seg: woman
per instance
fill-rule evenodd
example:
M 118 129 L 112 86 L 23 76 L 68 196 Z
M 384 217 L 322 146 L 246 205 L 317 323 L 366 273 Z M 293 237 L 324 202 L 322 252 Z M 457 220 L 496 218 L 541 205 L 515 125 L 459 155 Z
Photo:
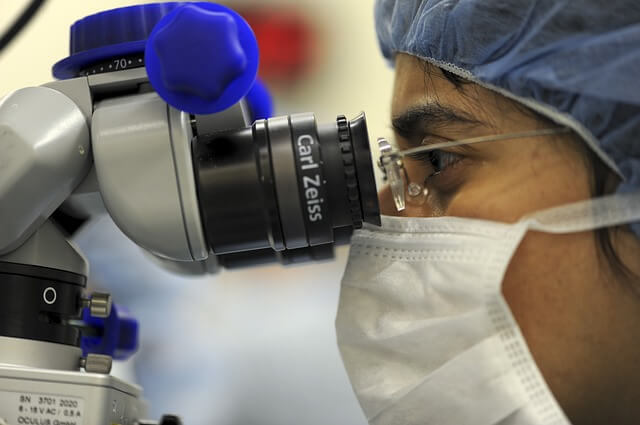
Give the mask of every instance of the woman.
M 379 0 L 376 5 L 376 24 L 382 52 L 395 65 L 396 75 L 392 104 L 392 122 L 398 151 L 438 144 L 439 149 L 387 157 L 387 173 L 398 172 L 402 190 L 386 188 L 381 195 L 382 213 L 402 217 L 385 219 L 382 230 L 368 229 L 355 236 L 343 286 L 336 325 L 340 349 L 356 395 L 371 424 L 640 424 L 640 184 L 640 88 L 636 80 L 640 66 L 640 4 L 628 1 L 609 1 L 605 12 L 600 1 L 449 0 L 445 1 Z M 446 146 L 460 139 L 479 143 Z

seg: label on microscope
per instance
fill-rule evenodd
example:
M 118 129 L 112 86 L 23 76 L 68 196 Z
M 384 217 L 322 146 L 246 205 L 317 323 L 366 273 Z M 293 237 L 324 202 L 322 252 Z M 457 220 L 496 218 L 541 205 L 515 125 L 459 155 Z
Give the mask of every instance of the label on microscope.
M 84 399 L 76 397 L 54 395 L 48 394 L 41 394 L 26 392 L 18 392 L 0 391 L 0 425 L 83 425 L 84 411 Z

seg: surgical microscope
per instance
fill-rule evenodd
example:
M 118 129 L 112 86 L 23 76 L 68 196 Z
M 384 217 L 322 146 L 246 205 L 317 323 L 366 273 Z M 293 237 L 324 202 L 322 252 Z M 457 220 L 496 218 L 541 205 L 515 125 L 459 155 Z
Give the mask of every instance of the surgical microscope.
M 239 14 L 224 6 L 206 2 L 145 4 L 106 11 L 80 19 L 71 26 L 70 55 L 53 66 L 54 81 L 38 86 L 18 89 L 0 99 L 0 425 L 84 425 L 179 424 L 179 417 L 168 415 L 156 421 L 147 418 L 142 388 L 110 375 L 112 359 L 127 358 L 137 347 L 137 323 L 105 293 L 87 293 L 88 263 L 71 241 L 72 225 L 107 212 L 124 234 L 165 267 L 179 273 L 198 274 L 274 261 L 286 264 L 332 258 L 334 245 L 348 243 L 352 232 L 365 222 L 379 225 L 380 219 L 365 114 L 349 120 L 339 115 L 334 123 L 318 124 L 311 112 L 271 118 L 264 89 L 256 79 L 259 47 L 251 28 Z

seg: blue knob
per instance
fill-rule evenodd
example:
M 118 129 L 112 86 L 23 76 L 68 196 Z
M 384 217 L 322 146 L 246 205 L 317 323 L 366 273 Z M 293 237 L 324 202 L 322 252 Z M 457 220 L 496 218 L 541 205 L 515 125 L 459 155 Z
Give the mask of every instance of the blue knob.
M 83 309 L 82 319 L 88 327 L 93 328 L 93 335 L 83 335 L 81 339 L 81 347 L 85 358 L 88 353 L 96 354 L 105 354 L 119 360 L 123 360 L 128 358 L 136 352 L 138 347 L 138 321 L 130 315 L 126 309 L 121 306 L 113 304 L 111 310 L 109 317 L 105 319 L 92 317 L 87 308 Z
M 147 41 L 145 49 L 145 63 L 150 82 L 158 94 L 168 103 L 178 109 L 197 114 L 207 114 L 221 111 L 233 105 L 247 94 L 255 81 L 258 65 L 258 53 L 257 42 L 251 29 L 244 19 L 232 10 L 217 4 L 199 2 L 183 4 L 166 15 L 156 24 Z

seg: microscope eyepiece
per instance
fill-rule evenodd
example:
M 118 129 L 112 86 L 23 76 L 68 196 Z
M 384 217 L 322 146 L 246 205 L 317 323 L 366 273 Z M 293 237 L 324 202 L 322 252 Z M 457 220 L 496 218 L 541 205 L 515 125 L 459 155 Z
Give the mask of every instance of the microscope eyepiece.
M 332 256 L 326 251 L 336 243 L 346 243 L 353 230 L 362 227 L 363 222 L 379 224 L 379 210 L 365 118 L 364 113 L 349 122 L 344 116 L 338 116 L 335 123 L 317 125 L 313 114 L 305 113 L 254 121 L 252 127 L 219 131 L 195 136 L 192 143 L 193 161 L 200 211 L 209 247 L 223 265 L 246 264 L 248 257 L 257 261 L 279 252 L 280 261 L 286 263 L 309 259 L 319 259 Z

